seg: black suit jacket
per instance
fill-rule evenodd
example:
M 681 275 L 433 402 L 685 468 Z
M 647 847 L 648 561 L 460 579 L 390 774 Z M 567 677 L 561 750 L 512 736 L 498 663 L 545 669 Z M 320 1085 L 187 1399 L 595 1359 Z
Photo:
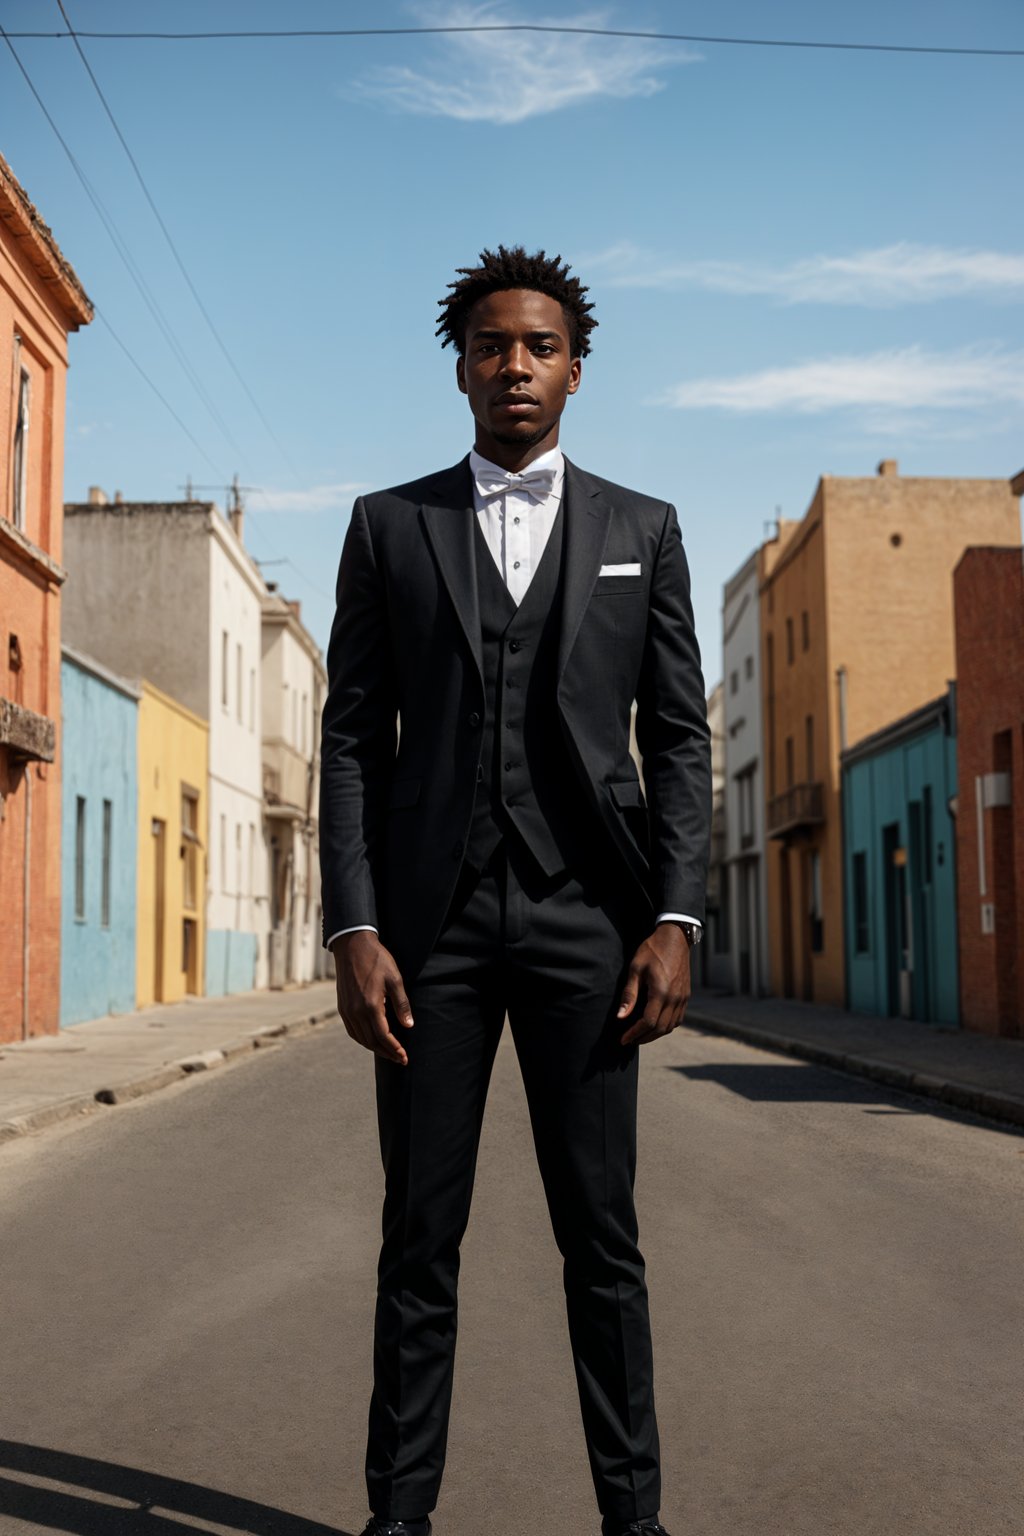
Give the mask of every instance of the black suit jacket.
M 376 926 L 407 980 L 421 968 L 439 931 L 459 874 L 476 791 L 483 696 L 472 487 L 467 458 L 451 469 L 357 500 L 343 548 L 328 659 L 329 688 L 323 715 L 320 827 L 324 936 L 362 923 Z M 606 838 L 610 868 L 651 910 L 703 915 L 710 826 L 711 768 L 703 682 L 690 598 L 688 569 L 674 507 L 593 476 L 566 461 L 563 509 L 567 521 L 557 685 L 558 712 L 581 795 L 592 812 L 596 838 Z M 647 809 L 629 749 L 631 707 L 635 698 Z M 640 575 L 599 576 L 602 565 L 640 564 Z

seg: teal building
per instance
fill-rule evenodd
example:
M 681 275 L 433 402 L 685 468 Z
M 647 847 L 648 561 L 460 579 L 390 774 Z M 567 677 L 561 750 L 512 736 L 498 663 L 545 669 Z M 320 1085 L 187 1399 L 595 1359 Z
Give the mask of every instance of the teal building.
M 844 925 L 848 1005 L 853 1011 L 949 1025 L 959 1024 L 955 859 L 956 757 L 956 684 L 950 684 L 949 692 L 846 750 L 841 756 L 844 851 Z
M 136 900 L 138 853 L 137 809 L 138 797 L 137 743 L 139 690 L 91 659 L 65 646 L 61 666 L 62 708 L 61 755 L 62 790 L 61 985 L 60 1023 L 64 1026 L 114 1013 L 133 1011 L 136 1004 Z

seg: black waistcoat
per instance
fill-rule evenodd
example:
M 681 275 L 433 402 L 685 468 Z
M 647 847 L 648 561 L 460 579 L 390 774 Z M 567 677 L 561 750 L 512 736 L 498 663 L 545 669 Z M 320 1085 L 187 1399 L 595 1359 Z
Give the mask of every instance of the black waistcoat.
M 563 585 L 564 515 L 560 508 L 540 562 L 518 608 L 506 588 L 476 517 L 475 538 L 485 692 L 481 767 L 465 859 L 481 870 L 502 838 L 517 837 L 527 846 L 544 875 L 553 876 L 576 862 L 585 843 L 578 785 L 564 743 L 556 701 L 558 648 Z

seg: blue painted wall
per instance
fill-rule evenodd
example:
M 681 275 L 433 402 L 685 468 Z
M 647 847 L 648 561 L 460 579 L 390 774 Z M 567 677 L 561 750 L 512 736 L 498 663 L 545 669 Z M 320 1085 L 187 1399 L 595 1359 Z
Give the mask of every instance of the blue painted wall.
M 65 656 L 61 664 L 62 696 L 62 857 L 61 1025 L 66 1025 L 114 1013 L 133 1011 L 136 999 L 137 761 L 137 700 Z M 84 917 L 75 917 L 77 797 L 85 799 Z M 103 800 L 111 802 L 109 923 L 102 922 Z
M 227 995 L 250 990 L 255 987 L 257 952 L 257 935 L 229 930 L 208 930 L 206 937 L 206 995 L 210 997 Z
M 845 931 L 849 1004 L 853 1011 L 884 1015 L 894 1011 L 891 1005 L 891 967 L 902 943 L 894 927 L 892 886 L 887 899 L 886 827 L 892 828 L 890 841 L 906 852 L 905 881 L 913 931 L 914 965 L 911 986 L 911 1016 L 930 1022 L 953 1024 L 959 1023 L 955 862 L 955 825 L 947 807 L 956 790 L 956 740 L 938 720 L 923 731 L 843 767 L 843 783 Z M 867 896 L 867 947 L 858 949 L 853 861 L 859 852 L 866 856 Z

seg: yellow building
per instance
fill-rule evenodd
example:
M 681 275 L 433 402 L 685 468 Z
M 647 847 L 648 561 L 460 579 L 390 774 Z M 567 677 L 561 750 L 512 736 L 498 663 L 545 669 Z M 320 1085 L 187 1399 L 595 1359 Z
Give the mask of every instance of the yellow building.
M 785 524 L 762 550 L 760 594 L 770 971 L 774 994 L 844 1006 L 845 986 L 839 752 L 944 693 L 955 672 L 952 573 L 965 549 L 973 545 L 1020 545 L 1020 509 L 1009 480 L 902 478 L 894 460 L 886 460 L 873 478 L 822 477 L 803 521 Z
M 143 680 L 138 724 L 138 838 L 137 1005 L 171 1001 L 203 992 L 207 855 L 208 726 L 206 722 L 151 684 Z

